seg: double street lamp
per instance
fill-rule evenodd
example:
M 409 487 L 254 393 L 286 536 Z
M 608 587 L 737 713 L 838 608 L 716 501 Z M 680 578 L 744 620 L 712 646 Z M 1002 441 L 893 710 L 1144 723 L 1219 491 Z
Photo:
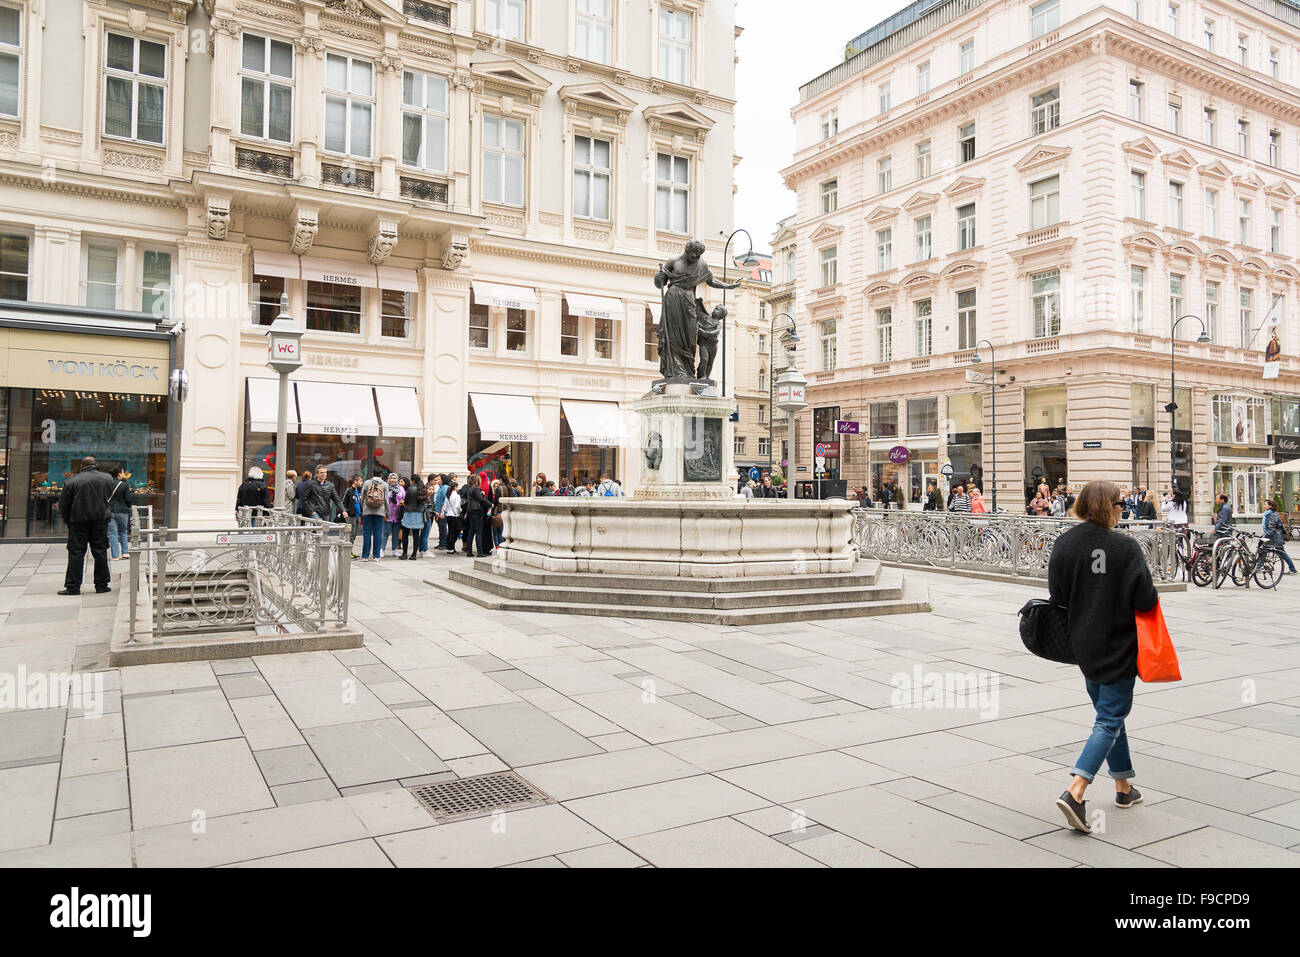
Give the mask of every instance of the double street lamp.
M 748 241 L 749 246 L 748 251 L 742 260 L 742 265 L 753 268 L 759 261 L 753 251 L 752 237 L 744 228 L 738 228 L 729 235 L 724 245 L 723 268 L 722 282 L 726 284 L 727 269 L 730 261 L 729 252 L 729 247 L 732 240 L 738 233 L 744 233 Z M 721 337 L 720 346 L 722 355 L 721 378 L 721 395 L 726 397 L 726 379 L 727 357 L 726 334 L 727 322 L 724 316 L 721 325 Z M 725 311 L 727 290 L 723 288 L 722 293 L 722 304 Z
M 771 317 L 769 339 L 772 358 L 775 358 L 775 325 L 778 318 L 784 317 L 787 321 L 782 339 L 787 351 L 787 362 L 782 371 L 782 381 L 783 391 L 780 395 L 781 408 L 788 414 L 801 409 L 806 405 L 803 389 L 803 378 L 794 367 L 794 355 L 799 339 L 794 318 L 787 313 L 776 313 Z M 773 473 L 775 392 L 777 385 L 776 368 L 769 368 L 768 436 L 769 440 L 769 461 L 768 472 L 769 478 Z
M 1176 318 L 1171 325 L 1171 383 L 1170 402 L 1164 407 L 1170 418 L 1170 442 L 1171 490 L 1178 490 L 1175 437 L 1176 411 L 1178 407 L 1176 401 L 1175 373 L 1176 345 L 1176 329 L 1183 319 L 1194 319 L 1201 325 L 1201 335 L 1195 340 L 1199 344 L 1207 344 L 1211 342 L 1205 322 L 1199 316 L 1188 314 Z M 1188 487 L 1187 496 L 1190 498 L 1192 488 Z
M 997 512 L 997 498 L 996 421 L 997 362 L 994 347 L 990 341 L 985 338 L 976 343 L 976 350 L 971 359 L 972 363 L 979 364 L 982 360 L 978 350 L 981 345 L 988 345 L 992 367 L 992 373 L 990 381 L 991 389 L 991 421 L 993 486 L 992 491 L 992 511 Z

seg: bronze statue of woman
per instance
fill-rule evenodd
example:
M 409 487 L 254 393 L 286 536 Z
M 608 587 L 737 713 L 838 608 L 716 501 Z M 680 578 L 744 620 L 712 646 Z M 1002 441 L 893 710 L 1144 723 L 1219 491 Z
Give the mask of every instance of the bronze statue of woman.
M 705 245 L 693 239 L 686 243 L 682 256 L 666 261 L 655 275 L 654 284 L 662 290 L 662 306 L 660 322 L 660 374 L 666 380 L 691 381 L 696 378 L 696 353 L 699 319 L 695 290 L 702 282 L 715 289 L 736 289 L 741 282 L 724 283 L 716 280 L 708 267 L 702 261 Z

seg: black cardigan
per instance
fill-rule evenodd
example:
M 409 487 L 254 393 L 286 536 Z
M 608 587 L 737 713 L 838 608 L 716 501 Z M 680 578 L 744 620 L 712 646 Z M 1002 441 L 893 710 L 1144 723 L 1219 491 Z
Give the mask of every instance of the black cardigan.
M 1069 634 L 1074 655 L 1084 676 L 1105 685 L 1136 674 L 1137 641 L 1134 612 L 1151 610 L 1157 602 L 1157 594 L 1139 544 L 1128 535 L 1084 521 L 1063 533 L 1053 544 L 1047 580 L 1052 601 L 1069 608 Z

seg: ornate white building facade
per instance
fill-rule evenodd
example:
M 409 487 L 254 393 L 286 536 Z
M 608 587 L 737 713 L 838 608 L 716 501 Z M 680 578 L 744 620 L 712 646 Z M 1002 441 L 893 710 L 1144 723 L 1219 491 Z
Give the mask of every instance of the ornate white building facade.
M 847 60 L 803 86 L 796 111 L 797 150 L 785 180 L 796 191 L 797 295 L 809 377 L 809 409 L 798 416 L 790 456 L 806 468 L 815 442 L 834 443 L 827 467 L 854 486 L 895 481 L 913 503 L 950 462 L 954 482 L 976 476 L 989 499 L 995 467 L 1001 508 L 1023 510 L 1025 490 L 1039 479 L 1077 486 L 1094 477 L 1167 489 L 1172 471 L 1194 491 L 1195 519 L 1206 520 L 1214 493 L 1227 492 L 1239 514 L 1258 515 L 1266 493 L 1282 493 L 1287 509 L 1300 510 L 1300 489 L 1263 469 L 1300 451 L 1300 271 L 1296 258 L 1300 221 L 1300 8 L 1281 0 L 1166 2 L 1162 0 L 948 0 L 910 8 L 905 17 L 853 40 Z M 835 418 L 859 420 L 864 434 L 839 441 L 828 429 Z M 1264 378 L 1265 350 L 1275 331 L 1282 351 L 1275 378 Z M 996 462 L 992 387 L 967 381 L 967 371 L 991 373 L 996 355 Z M 1171 350 L 1178 387 L 1172 463 L 1169 418 Z
M 0 234 L 19 252 L 0 264 L 11 297 L 78 308 L 90 321 L 114 311 L 152 315 L 173 332 L 190 385 L 177 436 L 180 523 L 194 525 L 228 518 L 239 479 L 250 465 L 273 469 L 275 398 L 264 335 L 282 294 L 306 332 L 290 410 L 290 469 L 321 463 L 341 480 L 358 471 L 465 472 L 467 463 L 490 462 L 528 486 L 532 474 L 635 478 L 639 439 L 620 403 L 643 394 L 657 374 L 655 268 L 697 235 L 716 264 L 732 223 L 734 5 L 713 0 L 319 0 L 33 0 L 0 2 Z

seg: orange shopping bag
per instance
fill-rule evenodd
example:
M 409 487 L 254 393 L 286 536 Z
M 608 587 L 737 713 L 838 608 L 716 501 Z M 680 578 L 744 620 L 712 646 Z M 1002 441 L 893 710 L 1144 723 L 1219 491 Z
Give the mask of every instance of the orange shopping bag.
M 1137 659 L 1138 676 L 1145 682 L 1169 682 L 1182 680 L 1177 657 L 1158 600 L 1156 605 L 1149 612 L 1134 612 L 1138 646 Z

